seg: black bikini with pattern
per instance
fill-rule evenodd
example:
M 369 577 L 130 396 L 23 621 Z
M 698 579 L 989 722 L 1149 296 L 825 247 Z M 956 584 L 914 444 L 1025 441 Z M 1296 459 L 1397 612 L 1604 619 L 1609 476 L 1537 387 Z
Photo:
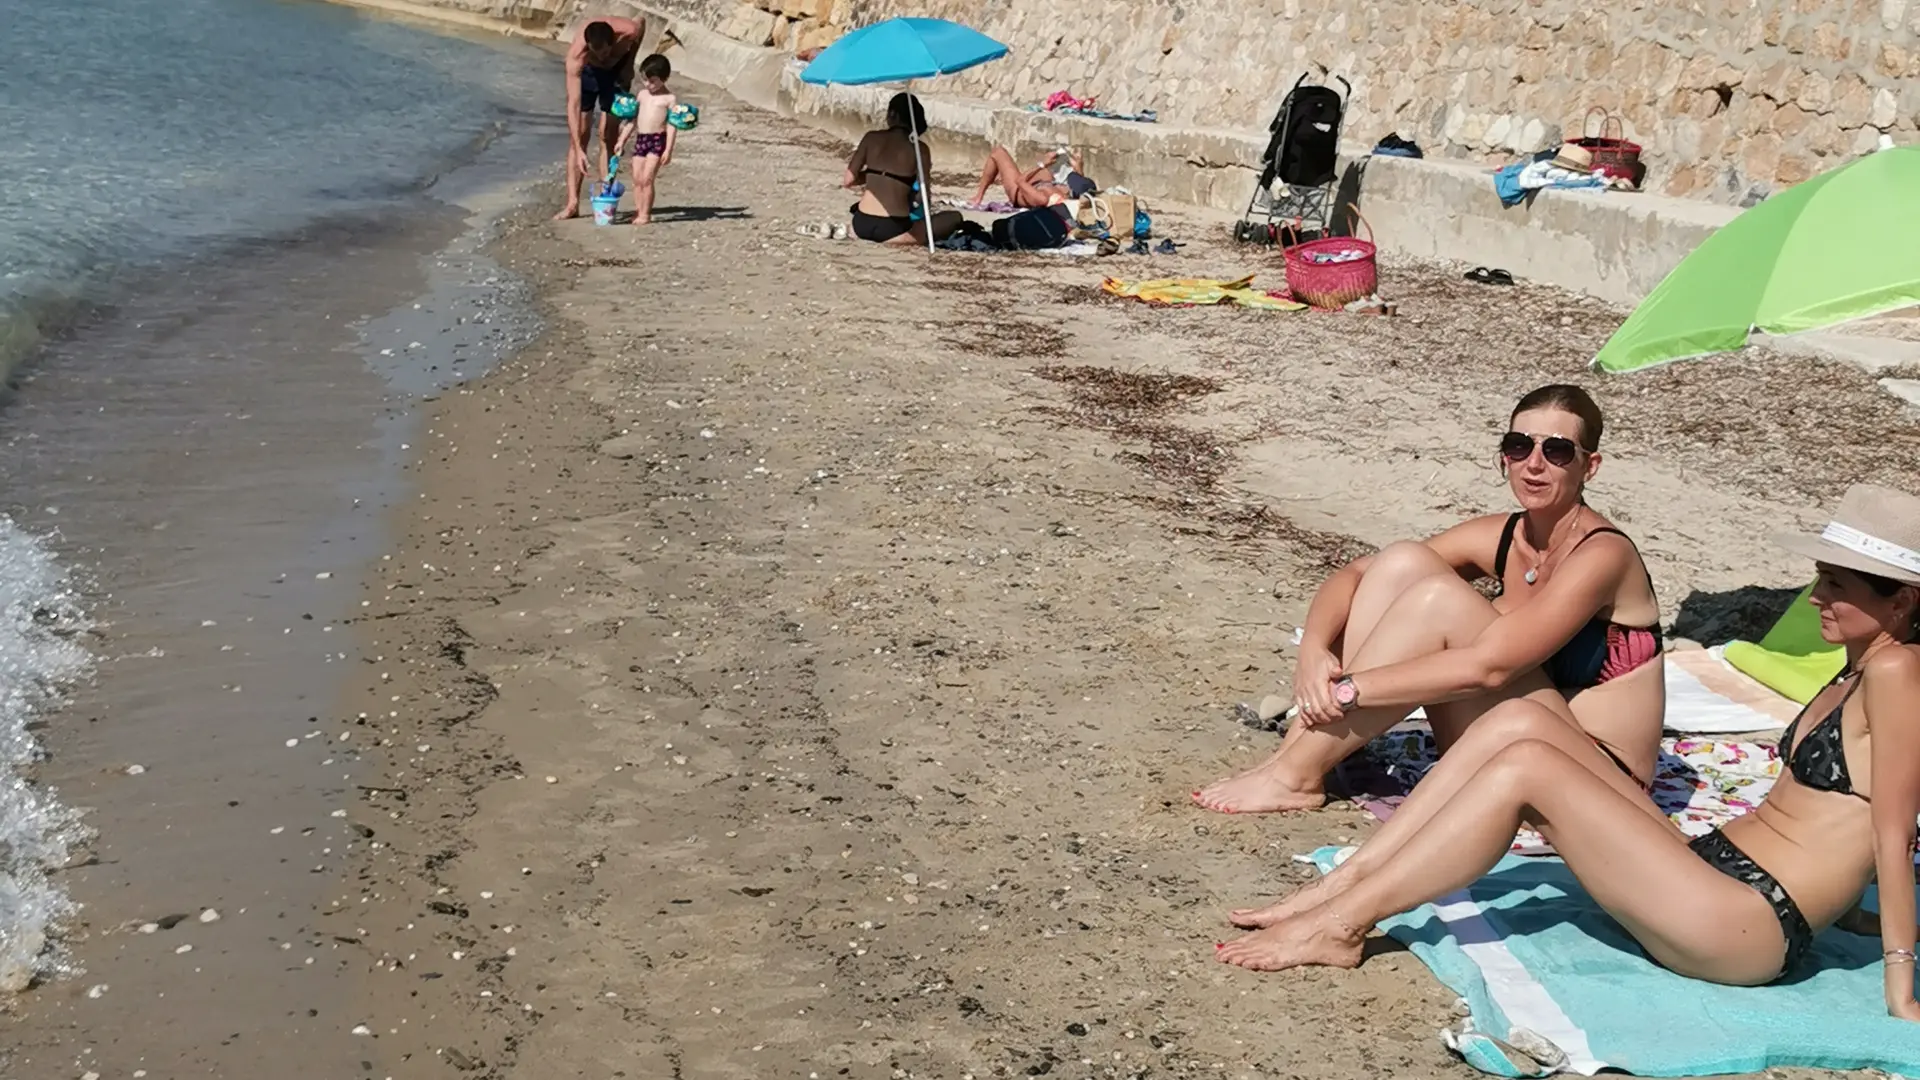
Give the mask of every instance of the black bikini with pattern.
M 1782 976 L 1792 969 L 1811 947 L 1814 932 L 1795 901 L 1770 873 L 1753 861 L 1718 829 L 1692 841 L 1689 847 L 1714 868 L 1759 892 L 1771 904 L 1787 944 L 1781 972 Z M 1795 733 L 1805 711 L 1785 730 L 1779 743 L 1785 766 L 1797 782 L 1809 788 L 1867 799 L 1854 790 L 1845 754 L 1841 719 L 1845 705 L 1859 685 L 1859 679 L 1844 694 L 1841 701 L 1795 745 Z M 1837 685 L 1848 674 L 1844 672 L 1829 685 Z

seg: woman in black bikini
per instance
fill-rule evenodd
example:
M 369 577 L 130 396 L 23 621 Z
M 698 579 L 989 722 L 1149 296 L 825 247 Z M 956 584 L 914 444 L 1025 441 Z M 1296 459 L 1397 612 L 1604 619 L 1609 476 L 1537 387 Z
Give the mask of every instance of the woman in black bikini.
M 918 190 L 919 176 L 932 177 L 932 159 L 924 138 L 926 119 L 920 102 L 909 93 L 897 93 L 889 102 L 886 128 L 865 133 L 850 159 L 843 180 L 844 188 L 865 188 L 858 201 L 851 209 L 853 234 L 864 240 L 902 246 L 927 244 L 926 224 L 922 219 L 922 202 Z M 936 242 L 956 231 L 965 219 L 958 211 L 937 211 L 933 216 L 933 237 Z M 914 131 L 921 132 L 919 173 L 916 176 Z
M 1581 760 L 1588 751 L 1560 719 L 1533 702 L 1514 701 L 1497 709 L 1506 733 L 1475 727 L 1425 779 L 1395 816 L 1339 868 L 1259 921 L 1266 928 L 1217 949 L 1225 962 L 1258 969 L 1359 964 L 1365 932 L 1379 920 L 1462 888 L 1492 868 L 1523 821 L 1547 834 L 1578 880 L 1657 962 L 1684 976 L 1726 984 L 1761 985 L 1779 978 L 1800 963 L 1818 930 L 1844 920 L 1848 930 L 1876 922 L 1884 951 L 1886 1004 L 1893 1016 L 1920 1021 L 1914 994 L 1915 913 L 1912 854 L 1920 805 L 1920 608 L 1920 498 L 1883 488 L 1855 486 L 1821 536 L 1779 537 L 1782 547 L 1817 560 L 1819 576 L 1810 601 L 1820 610 L 1822 637 L 1846 649 L 1847 667 L 1782 734 L 1783 771 L 1764 801 L 1749 814 L 1691 841 L 1646 800 L 1607 781 Z M 1874 877 L 1885 883 L 1879 919 L 1859 919 L 1857 902 Z
M 1522 511 L 1476 518 L 1426 540 L 1395 543 L 1338 571 L 1319 588 L 1305 621 L 1293 688 L 1298 715 L 1279 750 L 1257 768 L 1194 793 L 1196 803 L 1219 812 L 1242 813 L 1310 809 L 1324 803 L 1324 775 L 1351 753 L 1423 705 L 1444 754 L 1497 703 L 1521 698 L 1535 702 L 1589 740 L 1582 761 L 1632 791 L 1651 782 L 1665 702 L 1658 605 L 1647 569 L 1630 539 L 1584 502 L 1584 487 L 1598 473 L 1603 417 L 1580 387 L 1552 384 L 1527 394 L 1514 409 L 1497 458 Z M 1468 583 L 1486 575 L 1499 581 L 1502 592 L 1490 602 Z

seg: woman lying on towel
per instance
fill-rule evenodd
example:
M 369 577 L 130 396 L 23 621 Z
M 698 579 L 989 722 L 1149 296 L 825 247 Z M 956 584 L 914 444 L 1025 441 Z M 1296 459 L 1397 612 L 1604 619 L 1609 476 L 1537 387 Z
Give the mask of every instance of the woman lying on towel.
M 1594 900 L 1617 919 L 1654 961 L 1686 977 L 1734 985 L 1765 985 L 1795 968 L 1819 930 L 1844 919 L 1849 929 L 1859 926 L 1857 903 L 1871 880 L 1897 883 L 1880 894 L 1887 1008 L 1896 1016 L 1920 1021 L 1914 995 L 1915 923 L 1912 852 L 1920 803 L 1920 617 L 1920 499 L 1887 489 L 1856 486 L 1821 537 L 1782 536 L 1782 547 L 1817 560 L 1819 575 L 1810 600 L 1820 611 L 1822 638 L 1845 647 L 1848 665 L 1781 736 L 1782 772 L 1764 801 L 1750 813 L 1692 841 L 1636 790 L 1590 767 L 1588 742 L 1551 710 L 1534 701 L 1508 701 L 1471 728 L 1378 831 L 1335 871 L 1270 908 L 1233 912 L 1234 923 L 1261 930 L 1217 948 L 1220 960 L 1270 971 L 1302 965 L 1356 966 L 1367 930 L 1380 920 L 1465 887 L 1494 867 L 1524 822 L 1544 833 Z
M 975 208 L 985 206 L 990 187 L 997 183 L 1003 188 L 1010 203 L 1021 208 L 1036 208 L 1057 205 L 1093 192 L 1097 186 L 1082 174 L 1082 158 L 1078 152 L 1070 154 L 1070 170 L 1062 179 L 1056 180 L 1053 171 L 1059 156 L 1058 152 L 1050 152 L 1031 170 L 1021 170 L 1006 147 L 995 146 L 990 150 L 973 198 L 968 205 Z
M 1496 458 L 1522 511 L 1475 518 L 1426 540 L 1400 542 L 1348 564 L 1322 584 L 1307 613 L 1293 685 L 1297 715 L 1279 750 L 1258 767 L 1193 794 L 1202 807 L 1234 814 L 1309 809 L 1324 803 L 1324 776 L 1347 756 L 1423 705 L 1443 754 L 1490 708 L 1509 699 L 1531 700 L 1586 741 L 1581 763 L 1632 791 L 1652 782 L 1665 701 L 1659 608 L 1647 569 L 1630 539 L 1584 501 L 1584 487 L 1599 472 L 1603 415 L 1587 393 L 1574 385 L 1548 385 L 1519 400 Z M 1502 591 L 1490 602 L 1468 582 L 1493 577 Z

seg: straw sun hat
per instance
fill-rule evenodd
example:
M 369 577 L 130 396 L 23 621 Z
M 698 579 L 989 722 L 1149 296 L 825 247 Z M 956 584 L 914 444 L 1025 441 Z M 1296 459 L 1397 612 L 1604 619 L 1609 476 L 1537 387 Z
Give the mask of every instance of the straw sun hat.
M 1920 498 L 1889 488 L 1871 485 L 1853 485 L 1848 489 L 1831 521 L 1819 535 L 1777 534 L 1773 540 L 1784 549 L 1815 561 L 1920 586 Z
M 1564 143 L 1550 163 L 1556 167 L 1583 174 L 1591 173 L 1593 169 L 1593 157 L 1591 151 L 1574 143 Z

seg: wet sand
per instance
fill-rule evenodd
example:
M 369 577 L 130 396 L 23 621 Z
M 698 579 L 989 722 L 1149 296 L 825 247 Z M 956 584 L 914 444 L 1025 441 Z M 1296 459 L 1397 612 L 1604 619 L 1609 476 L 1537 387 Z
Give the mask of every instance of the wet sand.
M 499 352 L 531 335 L 531 315 L 512 312 L 513 288 L 472 251 L 487 235 L 475 209 L 511 180 L 525 138 L 509 135 L 488 159 L 385 215 L 335 220 L 199 262 L 138 290 L 38 358 L 8 414 L 4 476 L 24 527 L 50 533 L 89 586 L 99 676 L 45 724 L 50 756 L 37 778 L 83 812 L 94 837 L 59 879 L 82 910 L 66 929 L 66 966 L 76 970 L 1 1005 L 0 1071 L 9 1076 L 237 1075 L 292 1060 L 309 1076 L 355 1076 L 365 1049 L 342 1022 L 354 995 L 342 937 L 328 932 L 325 914 L 360 836 L 348 819 L 361 749 L 338 716 L 344 671 L 362 664 L 345 621 L 356 613 L 363 568 L 387 549 L 386 517 L 411 489 L 402 474 L 422 396 L 462 375 L 479 375 Z
M 418 467 L 424 496 L 394 521 L 399 545 L 369 585 L 358 703 L 383 751 L 357 811 L 380 845 L 342 898 L 337 928 L 361 941 L 368 1035 L 382 1074 L 526 1077 L 1465 1076 L 1435 1037 L 1454 1001 L 1411 956 L 1384 942 L 1360 971 L 1253 975 L 1212 962 L 1226 909 L 1302 880 L 1291 854 L 1364 835 L 1368 819 L 1347 805 L 1290 817 L 1221 818 L 1193 809 L 1186 793 L 1271 745 L 1227 720 L 1231 703 L 1285 690 L 1291 629 L 1333 560 L 1508 504 L 1489 452 L 1516 395 L 1544 381 L 1573 379 L 1618 312 L 1549 289 L 1487 290 L 1458 281 L 1459 268 L 1388 265 L 1399 318 L 1147 308 L 1098 296 L 1100 275 L 1278 273 L 1277 260 L 1220 246 L 1215 221 L 1156 206 L 1157 228 L 1192 245 L 1175 259 L 1086 261 L 919 253 L 796 237 L 795 224 L 843 215 L 836 143 L 795 124 L 697 93 L 704 120 L 663 178 L 658 225 L 642 230 L 525 220 L 497 251 L 541 289 L 549 333 L 498 372 L 442 401 Z M 1768 531 L 1812 522 L 1846 480 L 1915 466 L 1914 431 L 1856 371 L 1758 355 L 1596 385 L 1616 424 L 1596 502 L 1640 539 L 1678 635 L 1711 641 L 1756 626 L 1805 569 L 1765 544 Z M 1830 413 L 1774 409 L 1786 382 L 1822 386 Z M 1867 430 L 1882 431 L 1877 457 L 1818 460 Z M 1115 380 L 1113 370 L 1208 381 Z

